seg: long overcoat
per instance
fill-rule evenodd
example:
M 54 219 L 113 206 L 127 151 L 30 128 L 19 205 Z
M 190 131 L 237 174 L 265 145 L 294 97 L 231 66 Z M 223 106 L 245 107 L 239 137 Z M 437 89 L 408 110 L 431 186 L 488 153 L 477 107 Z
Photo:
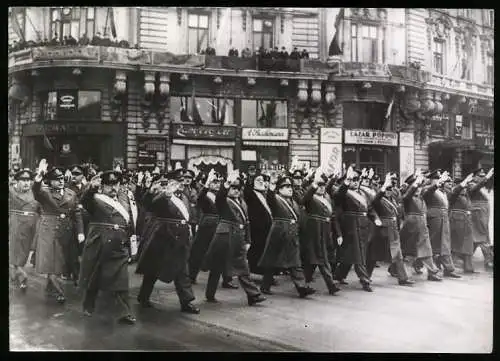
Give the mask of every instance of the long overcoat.
M 395 262 L 403 259 L 400 240 L 398 217 L 398 207 L 391 198 L 387 196 L 388 191 L 384 192 L 378 191 L 372 201 L 372 206 L 379 216 L 382 224 L 380 227 L 374 227 L 370 242 L 368 248 L 367 258 L 373 261 L 388 261 Z
M 433 255 L 430 241 L 426 215 L 427 211 L 427 208 L 421 194 L 417 196 L 415 193 L 418 188 L 414 185 L 410 185 L 405 191 L 402 196 L 405 214 L 405 218 L 400 232 L 401 248 L 402 248 L 403 256 L 410 256 L 419 258 L 430 257 Z
M 79 233 L 84 233 L 81 211 L 78 205 L 78 201 L 76 193 L 64 187 L 62 194 L 60 190 L 58 190 L 42 187 L 41 182 L 35 181 L 32 188 L 34 197 L 41 205 L 41 215 L 39 219 L 35 238 L 36 250 L 36 272 L 44 274 L 60 274 L 71 271 L 72 252 L 75 248 L 74 244 L 77 242 L 75 235 Z
M 266 242 L 264 250 L 258 264 L 262 268 L 274 268 L 283 269 L 301 267 L 299 238 L 300 206 L 292 199 L 288 200 L 273 192 L 269 191 L 267 197 L 267 201 L 272 212 L 273 218 L 273 222 L 268 236 Z
M 164 194 L 159 194 L 155 196 L 151 194 L 147 194 L 144 199 L 144 205 L 152 214 L 150 219 L 149 232 L 147 236 L 142 241 L 142 250 L 138 259 L 136 273 L 156 277 L 161 281 L 167 283 L 172 281 L 182 272 L 187 271 L 187 264 L 191 248 L 192 237 L 189 222 L 189 209 L 181 200 L 175 196 L 168 197 Z
M 90 188 L 83 192 L 81 200 L 82 204 L 88 212 L 89 216 L 88 230 L 83 250 L 79 279 L 79 286 L 82 290 L 91 289 L 97 289 L 107 291 L 126 291 L 129 287 L 128 262 L 129 252 L 129 238 L 132 233 L 131 221 L 122 201 L 118 199 L 121 208 L 113 204 L 108 196 L 97 194 L 97 188 Z
M 219 270 L 224 274 L 228 276 L 241 275 L 246 275 L 250 273 L 247 257 L 247 252 L 245 246 L 250 244 L 250 232 L 247 206 L 243 200 L 234 200 L 226 196 L 228 191 L 223 185 L 216 196 L 216 205 L 219 216 L 219 221 L 213 238 L 208 249 L 202 265 L 202 271 Z
M 244 199 L 247 205 L 250 225 L 251 245 L 247 256 L 250 269 L 252 273 L 263 274 L 264 270 L 257 265 L 263 253 L 268 235 L 272 224 L 272 216 L 270 208 L 268 204 L 266 195 L 260 193 L 260 197 L 250 184 L 246 185 L 244 191 Z
M 215 194 L 211 192 L 208 192 L 208 188 L 203 187 L 198 195 L 197 204 L 200 211 L 200 219 L 198 229 L 194 238 L 189 261 L 190 265 L 201 265 L 214 234 L 218 224 L 219 219 L 215 202 Z
M 463 193 L 463 189 L 459 183 L 452 191 L 449 197 L 450 205 L 450 218 L 451 240 L 451 249 L 452 253 L 472 256 L 474 251 L 472 228 L 472 218 L 471 211 L 472 205 L 467 189 Z
M 447 194 L 438 189 L 437 185 L 432 185 L 427 188 L 423 197 L 427 207 L 427 221 L 432 248 L 434 255 L 451 255 L 451 240 L 449 214 L 449 203 Z
M 332 248 L 328 251 L 330 251 L 330 257 L 332 262 L 336 263 L 336 255 L 338 247 L 337 238 L 342 236 L 341 226 L 339 222 L 341 215 L 342 210 L 334 200 L 335 198 L 334 196 L 340 185 L 335 184 L 335 178 L 331 178 L 327 185 L 326 192 L 329 194 L 332 201 L 334 210 L 332 216 L 331 222 L 332 236 Z
M 194 230 L 199 223 L 200 218 L 199 209 L 197 205 L 198 194 L 198 190 L 194 186 L 185 186 L 183 194 L 185 195 L 188 202 L 189 209 L 190 215 L 190 223 Z
M 319 196 L 315 194 L 316 190 L 311 184 L 305 192 L 301 201 L 305 208 L 306 212 L 306 217 L 305 226 L 301 233 L 300 242 L 300 252 L 303 265 L 326 265 L 328 262 L 328 250 L 333 247 L 331 220 L 333 213 L 332 201 L 327 193 L 323 196 Z
M 490 243 L 489 230 L 489 225 L 490 209 L 487 196 L 481 191 L 487 182 L 486 178 L 482 179 L 476 179 L 476 184 L 471 187 L 469 193 L 472 204 L 471 213 L 472 211 L 472 228 L 474 243 Z
M 32 250 L 37 223 L 39 217 L 40 205 L 35 199 L 31 190 L 24 192 L 18 192 L 15 187 L 9 187 L 9 263 L 18 266 L 23 266 L 26 264 L 31 248 Z
M 366 264 L 366 255 L 370 232 L 371 222 L 378 218 L 378 216 L 373 208 L 371 208 L 365 194 L 348 189 L 347 184 L 342 184 L 334 195 L 334 200 L 342 210 L 339 221 L 341 228 L 343 238 L 343 242 L 339 249 L 338 259 L 340 263 L 351 264 Z

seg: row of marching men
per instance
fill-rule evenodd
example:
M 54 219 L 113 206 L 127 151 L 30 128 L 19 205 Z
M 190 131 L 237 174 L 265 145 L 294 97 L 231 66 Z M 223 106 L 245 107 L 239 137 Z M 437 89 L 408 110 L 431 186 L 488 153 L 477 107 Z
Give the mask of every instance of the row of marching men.
M 137 273 L 144 275 L 137 302 L 143 307 L 153 307 L 149 299 L 157 280 L 174 283 L 183 312 L 199 313 L 191 286 L 200 270 L 210 271 L 205 294 L 207 302 L 218 302 L 215 296 L 221 275 L 224 287 L 239 288 L 231 280 L 236 275 L 250 305 L 265 301 L 263 294 L 272 294 L 274 275 L 281 271 L 290 275 L 299 296 L 304 298 L 316 292 L 311 286 L 315 269 L 319 269 L 330 294 L 337 294 L 353 265 L 364 291 L 373 291 L 371 277 L 377 261 L 391 260 L 390 274 L 397 278 L 400 285 L 412 285 L 403 260 L 405 255 L 412 258 L 415 271 L 426 268 L 429 281 L 440 281 L 439 267 L 444 267 L 444 277 L 458 277 L 451 254 L 464 260 L 464 272 L 473 272 L 471 260 L 475 247 L 480 246 L 488 262 L 493 261 L 488 236 L 488 205 L 481 188 L 492 184 L 493 171 L 478 170 L 452 187 L 447 173 L 438 171 L 412 174 L 399 189 L 396 174 L 388 173 L 382 181 L 371 171 L 359 171 L 350 166 L 346 172 L 328 175 L 319 170 L 304 173 L 297 169 L 278 176 L 255 172 L 249 175 L 232 172 L 225 179 L 213 171 L 196 176 L 192 171 L 180 169 L 161 175 L 139 173 L 134 176 L 115 170 L 96 174 L 91 172 L 86 183 L 82 167 L 76 165 L 70 169 L 72 182 L 69 187 L 65 185 L 65 170 L 57 167 L 48 170 L 47 162 L 41 161 L 36 174 L 26 169 L 17 172 L 9 194 L 9 226 L 10 262 L 13 268 L 13 277 L 21 289 L 26 289 L 27 275 L 23 269 L 31 249 L 35 250 L 35 270 L 47 276 L 47 294 L 62 303 L 66 300 L 58 275 L 72 276 L 84 292 L 83 311 L 90 317 L 99 290 L 113 291 L 122 309 L 121 322 L 135 323 L 128 301 L 128 264 L 132 255 L 137 259 Z M 250 272 L 263 274 L 260 288 L 250 276 Z

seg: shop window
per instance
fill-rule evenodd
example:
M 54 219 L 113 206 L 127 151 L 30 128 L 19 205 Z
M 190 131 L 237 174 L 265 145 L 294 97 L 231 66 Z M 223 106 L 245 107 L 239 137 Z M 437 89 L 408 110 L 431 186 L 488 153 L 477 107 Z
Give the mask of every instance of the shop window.
M 266 128 L 270 127 L 277 128 L 287 128 L 287 101 L 255 100 L 246 100 L 242 100 L 242 114 L 241 118 L 243 127 L 259 127 Z
M 204 124 L 234 124 L 234 99 L 214 98 L 209 98 L 197 97 L 196 101 L 199 113 Z M 172 95 L 170 105 L 170 112 L 176 122 L 192 122 L 192 97 L 173 97 Z M 186 111 L 185 115 L 190 118 L 181 119 L 181 112 L 182 108 Z
M 273 170 L 280 170 L 285 168 L 288 162 L 287 161 L 288 147 L 258 147 L 256 150 L 257 156 L 257 160 L 258 168 L 262 169 Z
M 443 74 L 445 69 L 444 62 L 444 41 L 438 40 L 440 39 L 436 39 L 434 40 L 433 61 L 434 67 L 434 71 L 439 74 Z
M 265 49 L 272 49 L 274 44 L 273 43 L 273 34 L 274 24 L 273 20 L 269 19 L 265 19 L 253 18 L 253 43 L 254 49 L 262 47 Z
M 368 102 L 345 102 L 343 106 L 344 116 L 347 121 L 343 122 L 346 129 L 368 129 L 386 131 L 394 131 L 394 123 L 391 115 L 388 119 L 384 118 L 387 112 L 388 104 L 384 104 Z
M 209 44 L 208 42 L 209 36 L 209 15 L 207 14 L 189 13 L 188 18 L 188 44 L 189 54 L 199 54 L 206 49 Z
M 59 120 L 63 119 L 86 120 L 101 120 L 101 92 L 84 90 L 79 91 L 75 90 L 61 90 L 57 91 L 52 91 L 39 94 L 40 104 L 40 115 L 43 120 Z

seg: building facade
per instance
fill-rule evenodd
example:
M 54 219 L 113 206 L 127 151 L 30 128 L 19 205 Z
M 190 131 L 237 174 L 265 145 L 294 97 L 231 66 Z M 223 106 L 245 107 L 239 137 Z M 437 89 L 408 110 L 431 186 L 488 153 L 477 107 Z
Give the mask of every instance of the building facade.
M 399 171 L 402 178 L 416 168 L 440 167 L 451 170 L 457 176 L 480 164 L 492 164 L 493 124 L 493 10 L 466 9 L 276 8 L 190 8 L 124 7 L 102 8 L 82 7 L 64 8 L 35 7 L 9 9 L 9 41 L 30 43 L 9 52 L 9 160 L 33 167 L 40 158 L 47 158 L 49 163 L 94 162 L 105 168 L 120 163 L 128 168 L 174 167 L 177 163 L 203 168 L 215 165 L 222 171 L 256 164 L 263 168 L 286 168 L 294 155 L 308 165 L 354 163 L 361 167 L 372 167 L 382 174 L 389 169 Z M 309 58 L 274 61 L 240 56 L 244 48 L 251 54 L 258 47 L 307 50 Z M 50 43 L 56 32 L 59 40 L 71 35 L 74 39 L 112 36 L 129 44 L 120 46 L 107 43 L 92 45 Z M 334 33 L 342 53 L 331 58 L 327 55 Z M 240 57 L 227 56 L 231 48 L 238 49 Z M 209 46 L 215 50 L 215 55 L 202 54 Z

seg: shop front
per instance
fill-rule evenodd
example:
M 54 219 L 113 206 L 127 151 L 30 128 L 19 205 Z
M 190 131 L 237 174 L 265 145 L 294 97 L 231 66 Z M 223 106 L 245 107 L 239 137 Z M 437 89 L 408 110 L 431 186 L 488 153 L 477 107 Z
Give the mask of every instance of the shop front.
M 78 163 L 92 163 L 97 165 L 102 169 L 108 169 L 119 163 L 124 166 L 123 156 L 125 152 L 126 129 L 123 124 L 99 122 L 70 122 L 33 123 L 22 126 L 21 149 L 23 156 L 23 165 L 29 167 L 36 167 L 41 158 L 45 158 L 50 165 L 67 166 Z
M 289 130 L 286 128 L 242 128 L 241 168 L 246 171 L 250 166 L 254 166 L 259 169 L 266 170 L 277 170 L 286 169 L 288 162 L 288 146 Z
M 237 136 L 237 130 L 236 126 L 206 125 L 198 125 L 183 123 L 173 123 L 171 128 L 170 167 L 174 169 L 180 165 L 189 169 L 196 168 L 201 171 L 208 172 L 212 168 L 225 175 L 228 172 L 234 169 L 237 162 L 235 158 L 235 151 Z

